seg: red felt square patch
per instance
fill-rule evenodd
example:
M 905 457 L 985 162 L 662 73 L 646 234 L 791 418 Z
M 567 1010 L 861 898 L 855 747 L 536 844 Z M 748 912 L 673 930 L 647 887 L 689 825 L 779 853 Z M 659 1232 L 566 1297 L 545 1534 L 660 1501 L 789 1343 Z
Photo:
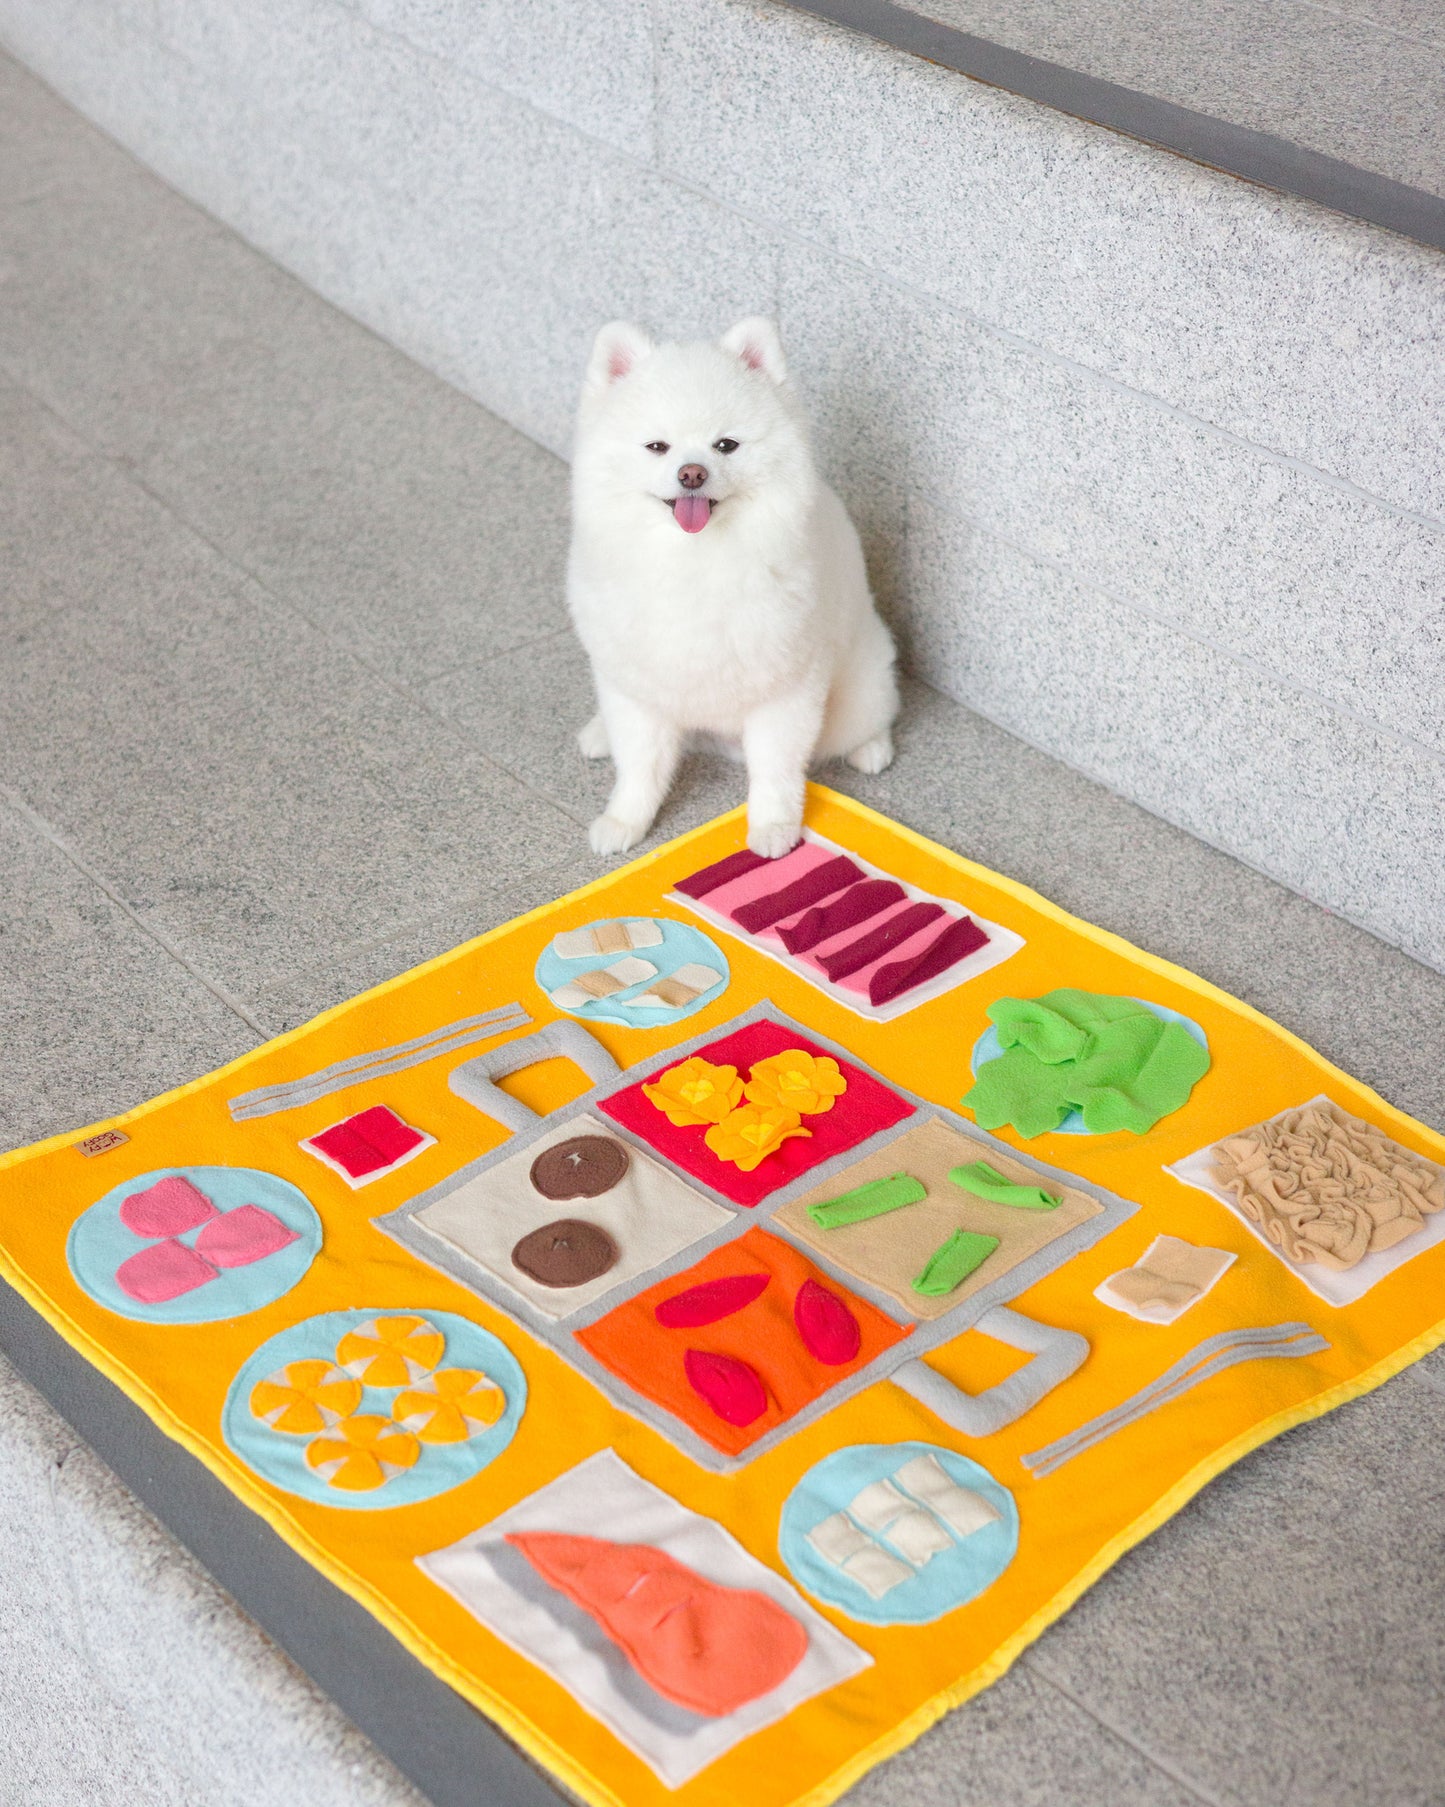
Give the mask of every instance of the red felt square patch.
M 354 1181 L 384 1171 L 421 1146 L 427 1138 L 404 1122 L 387 1107 L 378 1104 L 308 1138 L 306 1145 L 327 1158 Z
M 706 1126 L 675 1127 L 641 1089 L 680 1061 L 676 1056 L 648 1076 L 600 1103 L 599 1109 L 636 1133 L 679 1167 L 741 1206 L 751 1207 L 798 1176 L 913 1114 L 913 1107 L 885 1085 L 843 1059 L 837 1062 L 848 1087 L 828 1111 L 803 1117 L 810 1136 L 789 1138 L 749 1173 L 715 1155 L 705 1142 Z M 797 1048 L 822 1058 L 827 1052 L 796 1031 L 765 1020 L 747 1026 L 696 1052 L 713 1065 L 732 1065 L 745 1080 L 754 1062 Z
M 906 1336 L 912 1326 L 901 1326 L 819 1269 L 791 1245 L 759 1226 L 712 1252 L 690 1270 L 653 1285 L 576 1334 L 577 1341 L 634 1390 L 684 1422 L 713 1447 L 734 1456 Z

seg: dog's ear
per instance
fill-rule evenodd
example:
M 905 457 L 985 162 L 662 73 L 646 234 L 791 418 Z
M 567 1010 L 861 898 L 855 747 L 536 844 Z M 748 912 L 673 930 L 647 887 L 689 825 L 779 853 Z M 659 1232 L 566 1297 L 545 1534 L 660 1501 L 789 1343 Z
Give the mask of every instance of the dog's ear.
M 587 387 L 601 391 L 627 375 L 654 350 L 652 339 L 640 328 L 626 321 L 613 321 L 602 327 L 596 335 L 586 374 Z
M 738 358 L 749 368 L 762 371 L 776 384 L 786 381 L 787 367 L 778 331 L 773 322 L 763 317 L 749 317 L 740 321 L 725 333 L 720 340 L 722 348 Z

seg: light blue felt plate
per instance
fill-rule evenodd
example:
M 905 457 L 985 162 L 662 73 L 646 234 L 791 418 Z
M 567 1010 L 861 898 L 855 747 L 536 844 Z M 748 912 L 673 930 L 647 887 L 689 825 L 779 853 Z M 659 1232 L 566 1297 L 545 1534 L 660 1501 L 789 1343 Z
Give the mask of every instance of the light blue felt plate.
M 353 1510 L 376 1510 L 414 1504 L 449 1490 L 485 1469 L 510 1443 L 523 1414 L 527 1391 L 524 1373 L 505 1343 L 459 1315 L 431 1310 L 412 1312 L 390 1307 L 331 1312 L 306 1319 L 266 1341 L 244 1364 L 229 1389 L 222 1413 L 222 1429 L 227 1445 L 258 1474 L 282 1489 L 319 1504 Z M 373 1318 L 403 1315 L 421 1316 L 444 1335 L 446 1347 L 439 1366 L 482 1370 L 502 1388 L 507 1407 L 498 1422 L 463 1443 L 423 1446 L 417 1463 L 372 1491 L 357 1493 L 334 1488 L 304 1461 L 310 1437 L 275 1430 L 251 1414 L 249 1400 L 254 1385 L 290 1363 L 307 1359 L 333 1359 L 341 1337 Z M 400 1387 L 367 1387 L 356 1412 L 389 1417 Z
M 1198 1044 L 1208 1050 L 1207 1036 L 1199 1024 L 1180 1013 L 1146 999 L 1133 999 L 1162 1020 L 1181 1024 Z M 971 1055 L 972 1075 L 977 1078 L 980 1068 L 1003 1053 L 996 1027 L 992 1023 L 974 1045 Z M 1043 1132 L 1077 1135 L 1090 1135 L 1096 1133 L 1087 1128 L 1080 1112 L 1076 1110 L 1070 1112 L 1056 1130 Z
M 118 1184 L 74 1222 L 67 1243 L 67 1259 L 73 1276 L 90 1297 L 117 1314 L 148 1323 L 182 1325 L 230 1319 L 251 1313 L 286 1295 L 304 1276 L 322 1245 L 322 1222 L 307 1198 L 294 1184 L 261 1170 L 224 1166 L 189 1166 L 156 1170 Z M 298 1240 L 258 1261 L 220 1271 L 216 1278 L 171 1300 L 150 1305 L 132 1298 L 115 1283 L 116 1270 L 125 1259 L 160 1239 L 137 1236 L 120 1221 L 119 1210 L 125 1199 L 168 1177 L 185 1177 L 222 1212 L 250 1203 L 270 1211 L 296 1233 Z M 202 1225 L 176 1239 L 194 1245 Z
M 683 1021 L 720 997 L 731 979 L 729 966 L 720 949 L 709 937 L 690 925 L 664 917 L 648 918 L 663 931 L 661 945 L 636 950 L 635 956 L 657 967 L 656 976 L 601 999 L 594 999 L 566 1013 L 582 1020 L 613 1023 L 633 1028 L 666 1027 Z M 632 1008 L 630 1001 L 682 967 L 696 962 L 722 974 L 720 981 L 685 1006 L 659 1010 Z M 554 952 L 550 936 L 537 959 L 534 978 L 546 995 L 583 973 L 613 964 L 627 955 L 597 955 L 575 960 L 562 959 Z M 597 920 L 577 927 L 595 928 L 610 920 L 645 920 L 639 916 Z
M 944 1447 L 917 1442 L 849 1446 L 825 1458 L 805 1474 L 784 1503 L 779 1530 L 779 1551 L 793 1578 L 811 1594 L 859 1621 L 876 1625 L 929 1623 L 975 1599 L 1003 1573 L 1016 1554 L 1019 1522 L 1014 1497 L 979 1464 Z M 860 1584 L 820 1557 L 805 1538 L 824 1519 L 846 1507 L 865 1485 L 894 1475 L 903 1464 L 918 1455 L 932 1455 L 957 1484 L 986 1498 L 1002 1516 L 964 1539 L 954 1535 L 953 1548 L 935 1555 L 908 1580 L 874 1600 Z M 890 1551 L 886 1537 L 880 1535 L 878 1541 Z

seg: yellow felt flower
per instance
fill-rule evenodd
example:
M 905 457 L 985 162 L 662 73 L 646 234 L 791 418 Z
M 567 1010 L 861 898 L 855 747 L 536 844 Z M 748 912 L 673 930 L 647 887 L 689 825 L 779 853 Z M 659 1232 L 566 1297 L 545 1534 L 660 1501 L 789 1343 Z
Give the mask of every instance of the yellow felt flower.
M 802 1049 L 791 1049 L 753 1063 L 744 1091 L 746 1098 L 757 1105 L 776 1106 L 802 1115 L 823 1113 L 832 1109 L 835 1099 L 846 1091 L 847 1083 L 836 1061 L 830 1057 L 813 1055 Z
M 362 1384 L 325 1359 L 296 1360 L 255 1384 L 250 1397 L 250 1409 L 256 1417 L 274 1429 L 291 1435 L 308 1435 L 329 1428 L 354 1412 L 362 1400 Z
M 750 1172 L 791 1137 L 810 1137 L 813 1132 L 801 1127 L 797 1112 L 780 1106 L 749 1103 L 733 1110 L 721 1121 L 707 1129 L 705 1143 L 718 1158 L 731 1162 L 744 1172 Z
M 741 1100 L 743 1088 L 735 1067 L 728 1065 L 714 1065 L 697 1055 L 662 1073 L 657 1082 L 643 1085 L 643 1092 L 676 1128 L 719 1123 Z
M 445 1337 L 427 1320 L 421 1316 L 399 1315 L 371 1319 L 342 1336 L 337 1347 L 336 1361 L 349 1374 L 371 1387 L 386 1388 L 414 1383 L 437 1367 L 445 1350 Z
M 306 1463 L 332 1487 L 347 1491 L 370 1491 L 415 1465 L 422 1451 L 418 1439 L 381 1415 L 356 1415 L 340 1421 L 329 1433 L 315 1437 L 306 1448 Z
M 413 1388 L 402 1391 L 392 1403 L 393 1420 L 426 1444 L 442 1444 L 466 1441 L 497 1422 L 505 1412 L 506 1400 L 501 1388 L 482 1371 L 447 1368 L 436 1372 Z

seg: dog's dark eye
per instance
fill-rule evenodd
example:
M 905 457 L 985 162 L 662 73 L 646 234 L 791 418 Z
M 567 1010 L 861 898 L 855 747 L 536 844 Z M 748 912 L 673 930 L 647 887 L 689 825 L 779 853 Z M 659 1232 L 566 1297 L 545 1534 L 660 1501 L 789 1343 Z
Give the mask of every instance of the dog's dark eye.
M 668 442 L 660 440 L 656 440 L 647 444 L 646 449 L 655 454 L 660 456 L 666 454 L 670 448 Z
M 730 454 L 738 448 L 739 442 L 734 439 L 724 437 L 714 442 L 713 449 L 721 454 L 726 455 Z

